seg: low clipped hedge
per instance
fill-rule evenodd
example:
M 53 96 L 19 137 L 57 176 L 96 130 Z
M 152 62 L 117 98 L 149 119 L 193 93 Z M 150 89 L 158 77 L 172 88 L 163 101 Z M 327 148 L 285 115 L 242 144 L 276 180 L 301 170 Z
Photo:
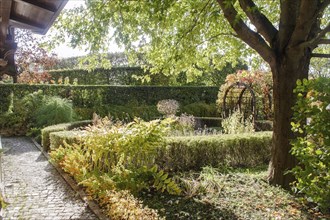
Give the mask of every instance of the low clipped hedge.
M 272 132 L 258 132 L 250 134 L 228 135 L 191 136 L 175 137 L 167 137 L 167 146 L 163 148 L 159 148 L 158 155 L 155 159 L 155 163 L 165 170 L 174 171 L 201 170 L 200 169 L 205 166 L 210 166 L 217 167 L 224 166 L 239 167 L 252 167 L 268 163 L 270 159 L 270 152 L 272 141 Z M 64 141 L 69 144 L 76 143 L 83 141 L 84 133 L 83 131 L 63 131 L 59 132 L 55 132 L 50 134 L 50 148 L 55 149 L 62 145 Z
M 85 132 L 81 130 L 72 130 L 66 131 L 62 130 L 64 131 L 51 132 L 49 136 L 50 144 L 49 146 L 50 150 L 53 150 L 61 146 L 62 145 L 63 147 L 64 142 L 68 144 L 78 143 L 84 139 L 81 139 L 85 136 Z
M 68 131 L 73 129 L 76 128 L 89 125 L 93 121 L 89 120 L 84 120 L 86 121 L 79 121 L 68 123 L 59 124 L 46 127 L 41 130 L 41 143 L 43 147 L 44 150 L 47 151 L 49 150 L 51 141 L 50 140 L 50 134 L 54 132 L 63 131 Z
M 229 135 L 225 134 L 221 135 L 199 136 L 167 137 L 168 146 L 165 148 L 160 149 L 158 158 L 156 160 L 158 165 L 167 170 L 177 171 L 198 170 L 205 166 L 219 167 L 224 165 L 234 167 L 251 167 L 260 165 L 269 162 L 272 142 L 272 132 L 255 132 L 257 133 L 245 134 Z

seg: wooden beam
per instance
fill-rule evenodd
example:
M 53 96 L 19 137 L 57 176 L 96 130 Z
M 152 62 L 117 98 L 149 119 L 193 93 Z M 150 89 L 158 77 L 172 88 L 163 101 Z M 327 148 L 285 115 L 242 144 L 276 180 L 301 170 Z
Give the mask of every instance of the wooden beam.
M 43 4 L 37 3 L 39 2 L 24 0 L 13 0 L 16 2 L 20 4 L 25 4 L 23 5 L 31 6 L 37 8 L 39 9 L 37 10 L 41 10 L 46 11 L 52 13 L 56 13 L 57 9 L 56 8 L 52 8 Z
M 15 18 L 11 18 L 9 24 L 15 27 L 23 29 L 28 29 L 34 32 L 39 34 L 43 34 L 44 30 L 44 28 L 36 25 L 37 24 L 33 24 L 26 22 L 28 21 L 20 21 L 20 20 Z
M 49 24 L 48 24 L 46 29 L 44 30 L 42 34 L 46 34 L 48 30 L 52 25 L 55 21 L 56 19 L 59 15 L 69 0 L 62 0 L 61 3 L 61 4 L 57 10 L 54 14 L 50 21 L 49 20 Z
M 0 46 L 2 47 L 5 43 L 7 35 L 7 32 L 9 24 L 9 20 L 11 12 L 12 0 L 1 0 L 1 19 L 0 36 Z
M 44 10 L 48 10 L 47 11 L 55 13 L 57 10 L 57 8 L 53 6 L 41 3 L 41 2 L 33 0 L 14 0 L 17 2 L 25 2 L 23 3 L 38 7 Z
M 330 58 L 330 54 L 326 54 L 316 53 L 312 53 L 311 55 L 312 57 L 323 58 Z

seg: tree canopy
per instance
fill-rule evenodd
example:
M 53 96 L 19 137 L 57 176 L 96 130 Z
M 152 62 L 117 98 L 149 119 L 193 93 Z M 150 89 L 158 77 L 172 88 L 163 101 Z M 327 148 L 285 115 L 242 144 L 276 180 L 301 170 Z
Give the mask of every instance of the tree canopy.
M 220 69 L 230 62 L 236 65 L 238 57 L 250 64 L 260 64 L 260 58 L 251 47 L 243 42 L 227 21 L 217 1 L 212 0 L 204 1 L 180 0 L 127 1 L 119 0 L 114 1 L 98 0 L 86 0 L 84 5 L 67 11 L 60 17 L 59 21 L 55 26 L 59 31 L 56 39 L 60 41 L 69 37 L 72 46 L 88 45 L 88 49 L 93 52 L 108 51 L 110 39 L 114 39 L 130 53 L 132 59 L 138 53 L 144 53 L 153 73 L 162 72 L 169 74 L 177 74 L 185 71 L 189 76 L 202 74 L 200 69 Z M 221 2 L 227 9 L 232 3 L 236 12 L 234 23 L 243 23 L 246 30 L 242 30 L 248 39 L 254 36 L 260 48 L 269 46 L 268 37 L 263 30 L 261 19 L 267 21 L 268 28 L 275 34 L 279 28 L 281 11 L 286 7 L 289 11 L 291 7 L 283 2 L 281 7 L 278 1 L 265 0 L 247 1 L 226 0 Z M 322 9 L 326 11 L 322 15 L 320 20 L 323 27 L 329 18 L 329 9 Z M 321 1 L 325 6 L 327 1 Z M 330 49 L 326 48 L 328 54 Z
M 56 27 L 60 31 L 57 39 L 69 37 L 72 46 L 87 45 L 91 51 L 108 51 L 109 39 L 113 38 L 128 51 L 132 59 L 138 53 L 144 53 L 153 73 L 162 72 L 168 74 L 177 74 L 184 71 L 189 76 L 202 74 L 201 69 L 206 70 L 221 69 L 229 62 L 237 65 L 238 56 L 247 62 L 257 58 L 251 49 L 237 38 L 236 34 L 225 20 L 216 1 L 197 1 L 185 0 L 181 1 L 167 0 L 157 1 L 86 1 L 86 5 L 65 12 L 60 19 Z M 278 8 L 277 4 L 273 3 L 265 9 Z M 277 19 L 273 16 L 273 21 Z

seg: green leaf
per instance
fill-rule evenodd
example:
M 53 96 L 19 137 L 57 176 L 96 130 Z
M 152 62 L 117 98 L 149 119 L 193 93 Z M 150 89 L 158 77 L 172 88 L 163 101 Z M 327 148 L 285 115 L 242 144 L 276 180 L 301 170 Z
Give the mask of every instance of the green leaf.
M 319 149 L 315 151 L 316 155 L 320 155 L 323 154 L 323 151 L 322 151 Z

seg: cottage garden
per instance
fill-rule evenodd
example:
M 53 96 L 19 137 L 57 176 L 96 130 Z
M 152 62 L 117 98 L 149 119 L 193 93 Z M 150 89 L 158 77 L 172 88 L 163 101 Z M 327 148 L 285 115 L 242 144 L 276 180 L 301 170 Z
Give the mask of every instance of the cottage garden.
M 328 218 L 330 200 L 329 179 L 330 156 L 329 152 L 330 80 L 326 78 L 298 81 L 295 91 L 298 101 L 294 108 L 295 114 L 292 120 L 292 129 L 301 135 L 292 141 L 293 147 L 292 153 L 300 161 L 298 166 L 291 171 L 297 179 L 292 185 L 292 192 L 267 184 L 267 169 L 272 141 L 272 123 L 271 76 L 261 72 L 251 72 L 244 70 L 228 75 L 222 87 L 192 86 L 133 86 L 79 85 L 79 77 L 73 84 L 69 78 L 64 79 L 60 77 L 50 79 L 56 84 L 16 84 L 0 83 L 1 103 L 0 131 L 3 136 L 28 135 L 40 143 L 45 152 L 49 153 L 51 160 L 72 177 L 79 186 L 85 190 L 91 200 L 95 200 L 107 216 L 113 219 L 307 219 Z M 309 119 L 309 123 L 304 123 L 305 117 Z

